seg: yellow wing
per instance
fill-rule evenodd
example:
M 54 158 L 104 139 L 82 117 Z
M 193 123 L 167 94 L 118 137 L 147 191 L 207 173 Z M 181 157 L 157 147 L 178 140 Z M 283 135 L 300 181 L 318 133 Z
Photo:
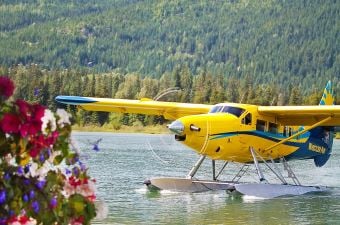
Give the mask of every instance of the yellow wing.
M 170 102 L 154 101 L 150 99 L 133 100 L 121 99 L 99 98 L 86 97 L 70 96 L 57 96 L 56 101 L 60 102 L 65 104 L 76 105 L 85 110 L 94 111 L 116 112 L 125 113 L 134 113 L 150 115 L 161 115 L 167 119 L 174 120 L 181 117 L 189 115 L 201 114 L 208 113 L 212 105 Z
M 316 106 L 258 106 L 258 112 L 263 115 L 271 116 L 275 116 L 277 122 L 283 125 L 295 126 L 309 126 L 314 124 L 329 117 L 332 117 L 328 121 L 322 124 L 322 126 L 340 126 L 340 105 L 320 105 Z

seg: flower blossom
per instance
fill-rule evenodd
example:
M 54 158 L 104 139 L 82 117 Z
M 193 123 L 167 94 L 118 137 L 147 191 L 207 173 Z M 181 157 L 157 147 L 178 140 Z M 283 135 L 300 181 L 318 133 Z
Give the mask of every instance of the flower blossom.
M 14 89 L 14 82 L 13 84 L 12 80 L 5 76 L 0 76 L 0 96 L 2 96 L 6 99 L 13 95 Z
M 57 198 L 55 197 L 54 197 L 50 200 L 49 205 L 51 208 L 56 208 L 58 204 Z
M 95 193 L 96 189 L 95 186 L 95 182 L 94 180 L 90 180 L 86 178 L 82 179 L 74 178 L 76 177 L 72 176 L 70 178 L 69 176 L 68 182 L 65 182 L 64 189 L 64 194 L 65 196 L 69 196 L 73 194 L 77 193 L 82 195 L 92 202 L 96 199 Z
M 3 117 L 0 122 L 0 128 L 1 128 L 3 132 L 8 133 L 18 133 L 19 131 L 20 125 L 20 121 L 19 117 L 13 114 L 9 113 L 5 113 Z
M 60 154 L 61 156 L 61 151 L 53 151 L 47 160 L 48 162 L 52 164 L 54 161 L 55 157 L 59 156 Z
M 52 170 L 50 163 L 47 161 L 43 164 L 44 165 L 39 168 L 38 164 L 33 162 L 30 167 L 30 173 L 31 177 L 36 177 L 40 180 L 42 180 L 47 176 L 48 172 Z
M 46 224 L 56 224 L 61 221 L 66 221 L 70 224 L 89 224 L 95 215 L 95 181 L 86 175 L 87 169 L 79 160 L 79 148 L 73 153 L 69 153 L 73 144 L 70 135 L 70 115 L 65 110 L 59 109 L 54 113 L 45 107 L 38 104 L 31 104 L 23 100 L 7 100 L 14 92 L 13 82 L 6 77 L 0 77 L 0 106 L 0 131 L 3 146 L 0 157 L 0 184 L 7 183 L 0 186 L 0 225 L 27 225 Z M 70 207 L 76 210 L 64 213 Z M 90 212 L 84 211 L 85 206 Z M 61 171 L 65 168 L 66 174 Z M 74 198 L 73 194 L 78 194 Z
M 70 221 L 70 224 L 73 225 L 82 225 L 84 222 L 84 217 L 82 216 L 77 217 L 79 218 L 75 218 Z
M 21 215 L 21 216 L 12 217 L 7 221 L 8 223 L 8 225 L 36 225 L 37 223 L 37 221 L 32 218 L 30 218 L 25 215 Z
M 49 124 L 49 127 L 51 131 L 55 131 L 57 127 L 56 126 L 56 117 L 55 119 L 54 115 L 51 110 L 47 109 L 45 109 L 44 115 L 41 119 L 42 123 L 41 130 L 42 131 L 44 135 L 46 135 L 48 134 L 47 129 Z
M 0 204 L 3 204 L 6 200 L 6 191 L 2 190 L 1 192 L 0 190 Z
M 71 114 L 70 114 L 63 109 L 57 109 L 57 112 L 56 112 L 59 117 L 58 122 L 57 122 L 60 127 L 63 128 L 64 126 L 64 124 L 69 124 L 67 125 L 71 124 L 70 120 Z
M 15 104 L 17 105 L 20 113 L 21 120 L 20 133 L 22 137 L 26 137 L 29 135 L 34 135 L 41 131 L 42 124 L 42 120 L 41 120 L 44 115 L 45 111 L 45 107 L 42 106 L 37 104 L 32 105 L 23 100 L 17 100 Z

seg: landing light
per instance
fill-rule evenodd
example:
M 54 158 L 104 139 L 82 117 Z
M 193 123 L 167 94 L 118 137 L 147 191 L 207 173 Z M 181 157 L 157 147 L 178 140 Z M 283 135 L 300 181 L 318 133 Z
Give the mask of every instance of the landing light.
M 190 130 L 193 131 L 199 131 L 202 130 L 198 127 L 192 124 L 190 126 Z

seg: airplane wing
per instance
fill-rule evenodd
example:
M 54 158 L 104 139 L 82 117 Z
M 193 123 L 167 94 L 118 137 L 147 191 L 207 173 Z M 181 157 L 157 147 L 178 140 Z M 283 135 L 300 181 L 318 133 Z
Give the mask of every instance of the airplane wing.
M 57 96 L 56 99 L 58 102 L 71 105 L 76 105 L 85 110 L 94 111 L 116 112 L 123 113 L 134 113 L 150 115 L 162 115 L 165 119 L 174 120 L 181 117 L 189 115 L 201 114 L 208 113 L 212 105 L 170 102 L 155 101 L 150 99 L 133 100 L 123 99 L 99 98 L 88 97 L 70 96 Z
M 316 106 L 258 106 L 258 112 L 263 115 L 271 116 L 275 116 L 278 123 L 289 126 L 310 126 L 327 118 L 330 119 L 323 123 L 322 122 L 322 126 L 340 126 L 340 105 L 320 105 Z

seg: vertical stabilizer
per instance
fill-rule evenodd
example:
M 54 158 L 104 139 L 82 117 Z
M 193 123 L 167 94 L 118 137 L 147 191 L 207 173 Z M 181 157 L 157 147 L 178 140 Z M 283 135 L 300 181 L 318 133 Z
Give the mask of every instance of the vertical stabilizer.
M 331 81 L 328 81 L 328 82 L 325 89 L 324 90 L 322 97 L 320 101 L 319 105 L 335 105 L 335 99 L 334 92 L 333 90 Z
M 314 162 L 317 167 L 320 167 L 326 164 L 326 163 L 330 157 L 332 150 L 334 131 L 334 127 L 318 127 L 312 130 L 312 132 L 316 133 L 317 135 L 326 145 L 327 146 L 325 154 L 319 155 L 314 157 Z M 328 82 L 325 88 L 321 99 L 319 105 L 335 105 L 335 97 L 331 81 L 328 81 Z

